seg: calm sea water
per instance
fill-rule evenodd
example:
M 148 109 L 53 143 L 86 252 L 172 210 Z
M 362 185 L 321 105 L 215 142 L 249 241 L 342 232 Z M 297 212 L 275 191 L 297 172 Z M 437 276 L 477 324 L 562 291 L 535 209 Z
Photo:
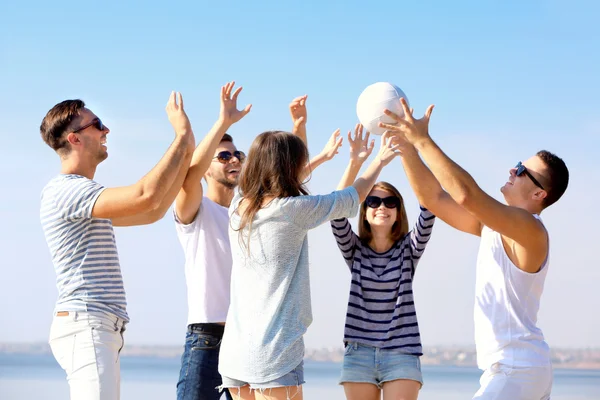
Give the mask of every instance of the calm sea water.
M 68 399 L 68 387 L 64 373 L 51 355 L 0 355 L 0 400 L 21 400 L 30 399 L 61 400 Z M 175 384 L 177 380 L 179 368 L 179 358 L 132 357 L 122 357 L 122 399 L 162 400 L 175 398 Z M 419 400 L 461 400 L 470 399 L 477 389 L 480 372 L 474 368 L 431 366 L 423 366 L 425 384 L 419 396 Z M 555 376 L 552 400 L 600 400 L 600 370 L 562 370 L 555 370 Z M 305 362 L 305 378 L 307 382 L 304 386 L 305 399 L 344 400 L 343 389 L 336 383 L 340 373 L 340 365 L 336 363 Z

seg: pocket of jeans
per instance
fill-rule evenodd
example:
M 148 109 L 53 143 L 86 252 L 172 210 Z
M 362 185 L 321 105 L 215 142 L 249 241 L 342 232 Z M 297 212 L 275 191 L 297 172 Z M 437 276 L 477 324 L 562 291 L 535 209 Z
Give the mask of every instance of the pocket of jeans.
M 344 354 L 346 356 L 347 356 L 351 355 L 354 351 L 354 346 L 352 343 L 348 343 L 345 345 Z
M 206 334 L 197 334 L 191 344 L 191 350 L 205 350 L 214 349 L 218 348 L 221 342 L 221 338 Z

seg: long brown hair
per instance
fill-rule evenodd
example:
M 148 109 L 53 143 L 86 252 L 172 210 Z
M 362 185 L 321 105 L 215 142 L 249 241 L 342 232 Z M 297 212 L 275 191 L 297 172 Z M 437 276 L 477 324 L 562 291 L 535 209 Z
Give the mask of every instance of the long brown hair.
M 309 158 L 308 150 L 305 144 L 298 136 L 282 131 L 266 131 L 257 136 L 250 147 L 247 158 L 242 169 L 239 182 L 239 189 L 247 203 L 243 212 L 239 228 L 240 234 L 244 228 L 248 226 L 248 246 L 250 239 L 250 233 L 255 215 L 262 207 L 264 199 L 270 197 L 280 198 L 300 196 L 308 194 L 300 175 Z
M 389 234 L 389 238 L 394 242 L 405 236 L 408 232 L 408 222 L 403 199 L 399 191 L 394 186 L 387 182 L 382 181 L 375 184 L 372 189 L 379 189 L 387 192 L 398 198 L 400 202 L 400 208 L 397 212 L 396 221 L 395 221 Z M 366 210 L 367 208 L 366 201 L 363 201 L 360 208 L 359 225 L 359 237 L 362 243 L 370 246 L 373 236 L 370 225 L 366 217 Z

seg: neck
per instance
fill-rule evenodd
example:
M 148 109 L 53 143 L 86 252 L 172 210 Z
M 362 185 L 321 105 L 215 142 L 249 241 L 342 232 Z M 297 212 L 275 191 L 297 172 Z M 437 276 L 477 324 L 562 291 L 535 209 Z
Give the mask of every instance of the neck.
M 518 204 L 509 204 L 507 205 L 511 206 L 525 210 L 530 213 L 532 214 L 536 214 L 540 215 L 544 209 L 539 206 L 539 202 L 538 204 L 534 204 L 525 202 L 522 203 Z
M 83 176 L 89 179 L 93 179 L 95 175 L 97 164 L 93 163 L 88 160 L 84 160 L 76 155 L 72 155 L 66 158 L 61 157 L 61 174 L 74 174 Z
M 388 250 L 392 247 L 393 243 L 389 236 L 389 230 L 383 230 L 375 229 L 371 228 L 373 237 L 368 245 L 375 251 L 380 253 L 384 252 Z
M 208 181 L 207 186 L 207 191 L 206 196 L 211 200 L 220 205 L 224 207 L 229 207 L 234 194 L 234 189 L 226 187 L 226 186 L 214 181 Z

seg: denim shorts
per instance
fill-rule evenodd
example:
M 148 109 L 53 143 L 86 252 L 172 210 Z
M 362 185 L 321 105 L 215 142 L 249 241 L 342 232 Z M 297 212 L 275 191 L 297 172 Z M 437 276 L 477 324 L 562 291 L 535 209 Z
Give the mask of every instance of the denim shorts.
M 238 388 L 249 385 L 251 389 L 260 390 L 291 386 L 299 386 L 305 383 L 304 378 L 303 362 L 301 362 L 294 370 L 278 378 L 267 382 L 257 383 L 247 382 L 241 381 L 224 376 L 222 376 L 222 383 L 221 388 L 225 389 Z
M 383 383 L 401 379 L 412 380 L 423 384 L 420 361 L 419 356 L 403 353 L 401 351 L 393 349 L 382 349 L 354 342 L 347 342 L 345 350 L 340 384 L 351 382 L 358 383 L 371 383 L 382 389 Z

